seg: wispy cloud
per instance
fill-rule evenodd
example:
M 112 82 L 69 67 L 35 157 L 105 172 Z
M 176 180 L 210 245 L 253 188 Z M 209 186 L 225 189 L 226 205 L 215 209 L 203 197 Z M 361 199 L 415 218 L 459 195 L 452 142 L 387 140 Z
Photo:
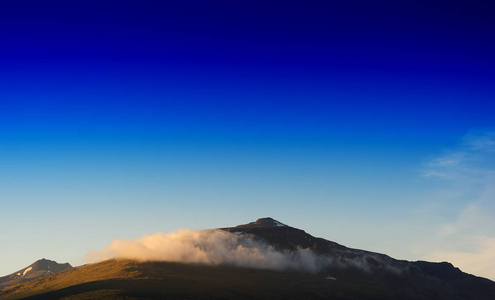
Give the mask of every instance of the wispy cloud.
M 447 151 L 442 155 L 433 159 L 425 164 L 425 169 L 423 175 L 426 177 L 437 177 L 441 179 L 456 181 L 466 181 L 471 184 L 487 184 L 491 183 L 495 174 L 495 132 L 489 132 L 480 135 L 470 134 L 464 137 L 461 143 L 456 149 Z
M 454 149 L 450 150 L 426 163 L 423 175 L 428 178 L 441 180 L 447 190 L 456 192 L 455 196 L 450 197 L 445 204 L 451 207 L 459 207 L 453 219 L 445 217 L 436 230 L 437 246 L 435 250 L 425 254 L 425 258 L 435 260 L 448 260 L 465 271 L 495 279 L 495 228 L 495 132 L 486 132 L 482 134 L 470 134 L 464 137 L 460 144 Z

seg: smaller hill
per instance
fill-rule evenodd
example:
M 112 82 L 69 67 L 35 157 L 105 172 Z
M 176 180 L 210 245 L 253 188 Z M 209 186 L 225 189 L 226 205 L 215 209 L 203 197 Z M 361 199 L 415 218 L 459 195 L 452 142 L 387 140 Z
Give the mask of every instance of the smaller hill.
M 16 284 L 37 279 L 43 277 L 68 269 L 73 267 L 68 263 L 60 264 L 55 261 L 48 260 L 43 258 L 24 268 L 18 271 L 6 276 L 0 278 L 0 289 Z

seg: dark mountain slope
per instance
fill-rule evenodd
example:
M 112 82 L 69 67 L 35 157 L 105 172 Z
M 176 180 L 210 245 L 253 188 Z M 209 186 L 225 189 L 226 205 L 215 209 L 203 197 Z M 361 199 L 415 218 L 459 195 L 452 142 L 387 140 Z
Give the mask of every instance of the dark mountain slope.
M 76 299 L 231 299 L 361 299 L 369 300 L 388 299 L 429 299 L 410 297 L 393 290 L 385 291 L 365 282 L 327 279 L 326 274 L 312 274 L 296 272 L 283 272 L 225 266 L 190 265 L 164 262 L 139 262 L 127 260 L 110 260 L 72 269 L 33 281 L 10 287 L 0 292 L 0 299 L 61 299 L 65 298 Z
M 255 222 L 228 228 L 221 229 L 240 235 L 245 234 L 253 235 L 258 239 L 266 242 L 281 251 L 293 251 L 297 249 L 310 249 L 320 256 L 331 258 L 332 264 L 323 271 L 335 277 L 347 278 L 350 282 L 357 278 L 361 283 L 365 282 L 385 290 L 392 290 L 397 289 L 405 295 L 413 295 L 419 299 L 423 298 L 428 299 L 495 299 L 495 282 L 463 272 L 448 262 L 436 263 L 421 261 L 413 262 L 394 259 L 386 255 L 367 251 L 349 248 L 334 242 L 314 237 L 302 230 L 288 226 L 271 218 L 261 218 Z

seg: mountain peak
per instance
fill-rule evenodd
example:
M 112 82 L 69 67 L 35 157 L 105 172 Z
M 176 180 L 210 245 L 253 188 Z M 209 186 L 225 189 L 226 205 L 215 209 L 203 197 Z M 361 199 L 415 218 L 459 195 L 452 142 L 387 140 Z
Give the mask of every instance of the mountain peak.
M 55 261 L 50 260 L 43 258 L 39 260 L 38 260 L 29 266 L 32 267 L 34 271 L 35 270 L 43 270 L 51 272 L 49 273 L 57 272 L 73 267 L 68 263 L 58 263 Z
M 243 229 L 274 229 L 278 228 L 283 229 L 293 229 L 293 228 L 278 221 L 270 217 L 263 217 L 265 218 L 260 218 L 255 221 L 256 222 L 251 222 L 247 224 L 239 225 L 232 228 Z
M 55 261 L 49 260 L 44 258 L 34 262 L 30 265 L 16 272 L 6 276 L 0 277 L 0 289 L 5 287 L 11 285 L 18 283 L 32 280 L 47 276 L 73 267 L 68 263 L 59 264 Z
M 286 227 L 288 226 L 270 217 L 266 217 L 264 218 L 260 218 L 255 221 L 254 224 L 262 226 L 277 227 Z

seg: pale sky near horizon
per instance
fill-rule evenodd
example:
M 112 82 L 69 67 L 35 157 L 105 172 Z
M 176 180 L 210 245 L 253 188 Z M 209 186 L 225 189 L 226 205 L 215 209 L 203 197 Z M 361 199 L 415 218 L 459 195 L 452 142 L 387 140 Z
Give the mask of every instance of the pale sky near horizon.
M 306 3 L 253 1 L 244 3 L 197 1 L 178 3 L 163 1 L 114 1 L 74 3 L 27 2 L 21 7 L 14 2 L 2 8 L 0 40 L 0 276 L 9 274 L 43 258 L 80 265 L 90 251 L 102 249 L 113 240 L 187 228 L 200 229 L 234 226 L 268 216 L 317 236 L 351 247 L 384 253 L 398 259 L 449 261 L 463 271 L 495 280 L 495 59 L 493 8 L 481 4 L 459 5 L 454 2 L 419 4 L 412 1 L 329 3 L 325 0 Z

